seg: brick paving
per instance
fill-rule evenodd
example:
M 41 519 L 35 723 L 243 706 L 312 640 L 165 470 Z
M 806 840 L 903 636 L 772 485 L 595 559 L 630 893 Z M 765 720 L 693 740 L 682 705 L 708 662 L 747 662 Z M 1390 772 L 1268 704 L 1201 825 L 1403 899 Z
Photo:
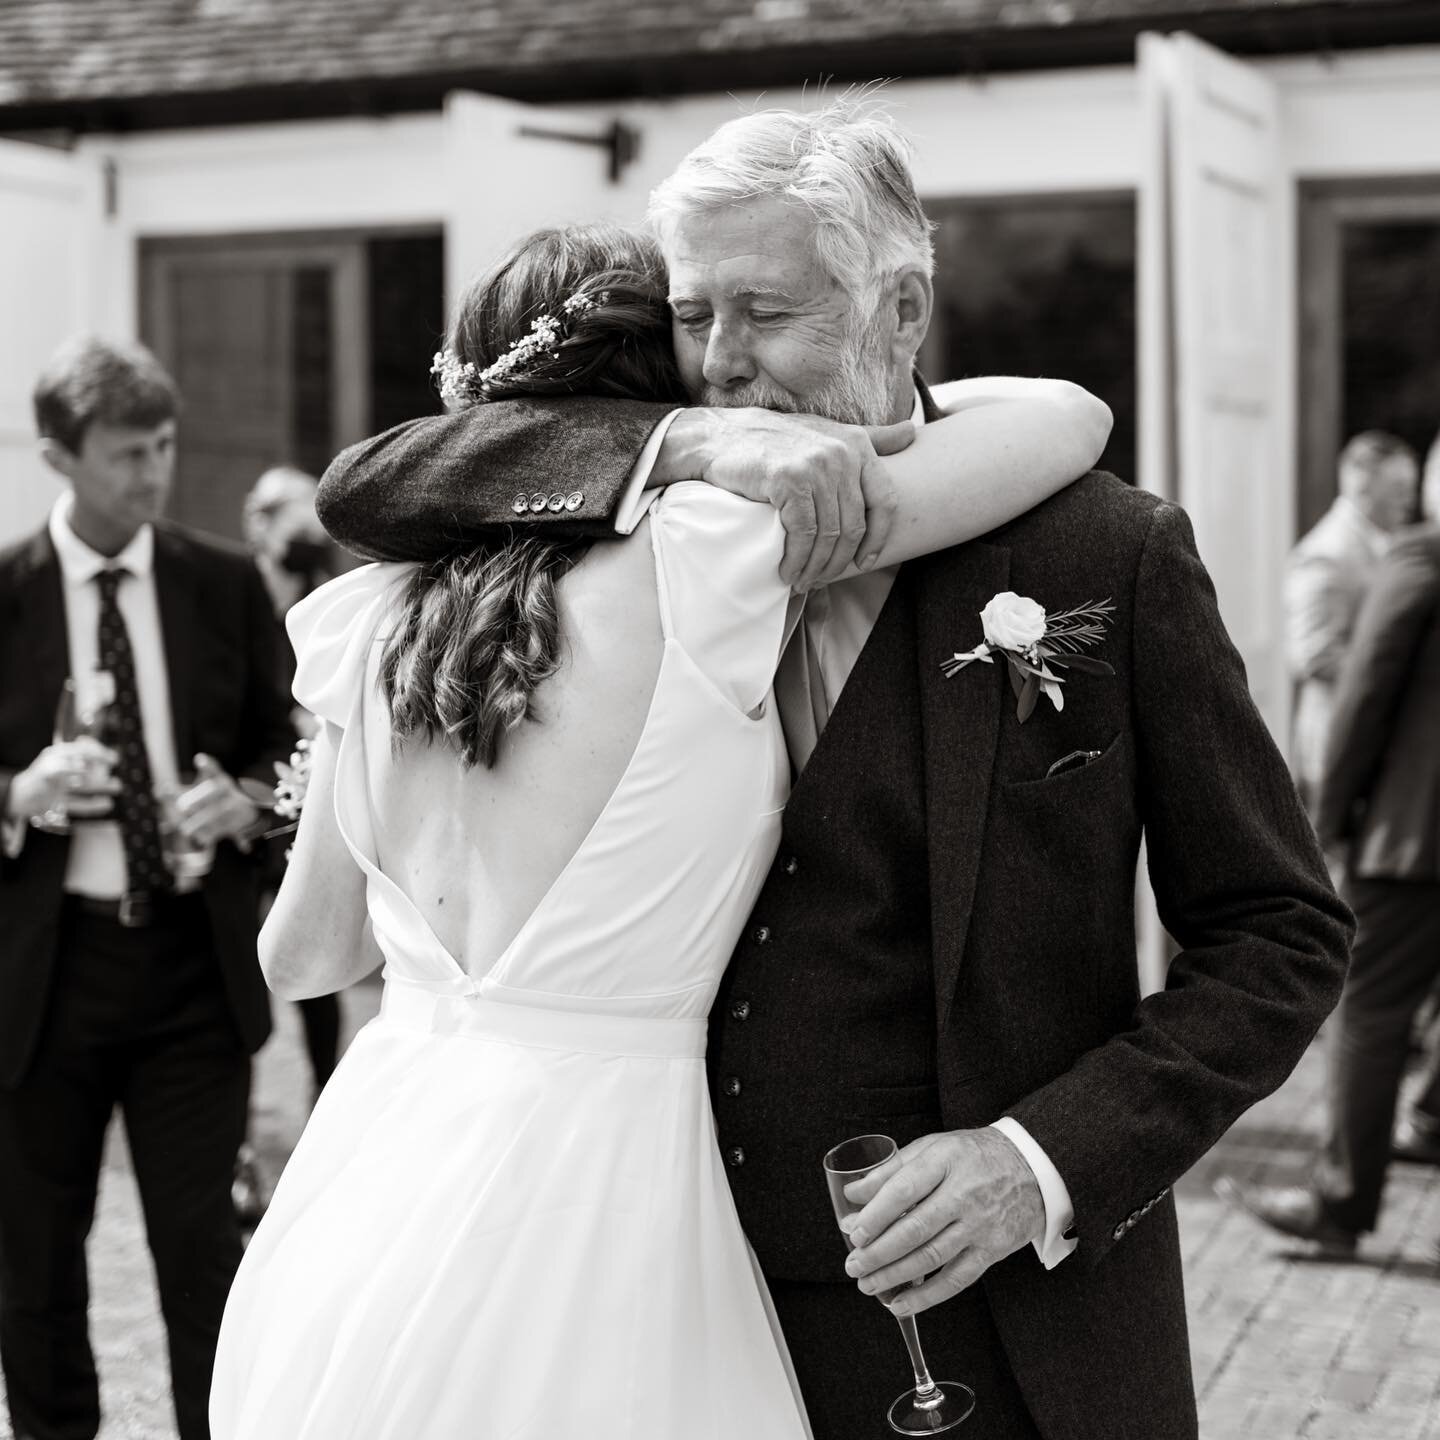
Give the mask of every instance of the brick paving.
M 1285 1183 L 1302 1179 L 1323 1112 L 1323 1058 L 1316 1047 L 1282 1090 L 1247 1114 L 1210 1156 L 1177 1185 L 1202 1440 L 1440 1440 L 1440 1268 L 1430 1258 L 1440 1233 L 1440 1170 L 1397 1165 L 1380 1230 L 1348 1261 L 1318 1260 L 1218 1201 L 1210 1188 L 1219 1173 Z M 108 1149 L 97 1222 L 91 1243 L 92 1329 L 102 1374 L 103 1440 L 174 1440 L 161 1328 L 134 1187 L 118 1126 Z M 277 1004 L 277 1033 L 257 1064 L 255 1138 L 269 1175 L 277 1173 L 304 1120 L 309 1087 L 296 1008 Z M 369 982 L 344 996 L 346 1028 L 351 1032 L 377 1008 L 378 988 Z M 1065 1440 L 1106 1440 L 1102 1423 L 1093 1434 Z M 14 1439 L 0 1417 L 0 1440 Z

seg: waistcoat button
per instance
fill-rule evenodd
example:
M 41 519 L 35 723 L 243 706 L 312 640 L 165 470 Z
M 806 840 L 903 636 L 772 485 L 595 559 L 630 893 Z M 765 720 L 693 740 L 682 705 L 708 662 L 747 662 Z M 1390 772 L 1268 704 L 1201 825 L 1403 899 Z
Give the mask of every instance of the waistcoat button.
M 797 873 L 799 866 L 798 859 L 793 855 L 786 858 L 783 863 L 783 869 L 785 874 L 789 876 L 793 876 Z
M 734 1146 L 729 1149 L 726 1154 L 727 1161 L 732 1168 L 737 1168 L 741 1166 L 745 1163 L 745 1153 L 742 1147 Z
M 762 925 L 753 930 L 753 939 L 758 944 L 764 944 L 768 943 L 771 937 L 771 931 L 768 926 Z
M 751 1008 L 749 1000 L 737 1000 L 730 1006 L 730 1013 L 733 1018 L 738 1021 L 746 1020 L 750 1013 Z
M 726 1078 L 723 1084 L 723 1089 L 725 1094 L 732 1097 L 737 1096 L 741 1093 L 742 1087 L 742 1083 L 739 1077 L 731 1076 Z

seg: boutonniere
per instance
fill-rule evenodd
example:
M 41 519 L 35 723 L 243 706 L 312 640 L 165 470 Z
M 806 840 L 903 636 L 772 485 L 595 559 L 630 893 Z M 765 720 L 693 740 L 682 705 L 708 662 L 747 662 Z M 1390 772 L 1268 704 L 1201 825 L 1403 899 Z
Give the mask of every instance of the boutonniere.
M 995 655 L 1004 656 L 1017 702 L 1017 717 L 1021 724 L 1030 718 L 1042 691 L 1059 711 L 1064 707 L 1063 678 L 1056 670 L 1070 669 L 1089 674 L 1113 675 L 1113 666 L 1082 653 L 1102 640 L 1115 607 L 1109 600 L 1093 602 L 1051 615 L 1034 600 L 1008 591 L 995 595 L 980 614 L 985 641 L 970 652 L 956 654 L 940 666 L 948 679 L 976 661 L 991 664 Z
M 273 764 L 278 778 L 273 791 L 272 809 L 277 818 L 288 822 L 265 832 L 261 838 L 266 839 L 295 833 L 307 796 L 313 763 L 312 745 L 309 739 L 300 737 L 288 763 L 278 761 Z

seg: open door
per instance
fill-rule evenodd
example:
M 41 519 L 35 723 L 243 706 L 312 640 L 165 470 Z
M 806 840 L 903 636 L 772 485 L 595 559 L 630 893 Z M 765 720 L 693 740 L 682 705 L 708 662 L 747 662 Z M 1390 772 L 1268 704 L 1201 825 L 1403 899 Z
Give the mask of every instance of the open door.
M 1246 663 L 1252 694 L 1278 742 L 1287 738 L 1290 689 L 1283 661 L 1282 569 L 1293 538 L 1296 460 L 1294 431 L 1295 301 L 1293 188 L 1282 163 L 1276 87 L 1256 70 L 1187 35 L 1141 37 L 1139 59 L 1152 143 L 1142 196 L 1142 407 L 1146 432 L 1142 482 L 1184 504 L 1194 523 L 1200 552 L 1213 576 L 1225 622 Z
M 1252 695 L 1278 743 L 1288 736 L 1290 689 L 1283 658 L 1283 568 L 1294 533 L 1295 454 L 1295 294 L 1293 186 L 1282 164 L 1276 91 L 1266 77 L 1190 35 L 1140 37 L 1138 57 L 1145 161 L 1137 209 L 1139 266 L 1140 482 L 1188 509 L 1200 552 L 1214 580 L 1222 617 L 1245 662 Z M 1142 986 L 1147 992 L 1161 987 L 1171 946 L 1160 925 L 1142 866 L 1137 905 Z
M 93 159 L 30 144 L 0 141 L 0 356 L 0 545 L 6 545 L 39 525 L 60 488 L 38 457 L 30 395 L 38 372 L 63 339 L 94 324 L 96 246 L 101 218 L 102 191 L 99 167 Z
M 531 106 L 467 92 L 453 92 L 446 100 L 446 117 L 450 195 L 446 243 L 446 305 L 452 309 L 465 284 L 528 232 L 545 225 L 607 220 L 636 225 L 643 216 L 647 191 L 628 168 L 642 140 L 638 132 L 617 118 L 598 120 L 546 107 Z

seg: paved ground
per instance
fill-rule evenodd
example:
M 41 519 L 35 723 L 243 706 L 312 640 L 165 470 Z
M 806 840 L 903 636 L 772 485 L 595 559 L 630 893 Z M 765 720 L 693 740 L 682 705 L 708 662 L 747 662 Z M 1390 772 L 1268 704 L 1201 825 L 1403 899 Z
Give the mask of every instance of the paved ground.
M 1282 1091 L 1244 1117 L 1217 1150 L 1178 1186 L 1203 1440 L 1440 1440 L 1440 1269 L 1430 1260 L 1430 1246 L 1440 1235 L 1440 1171 L 1398 1166 L 1382 1228 L 1352 1263 L 1319 1262 L 1218 1203 L 1209 1186 L 1219 1172 L 1284 1180 L 1301 1178 L 1320 1119 L 1323 1061 L 1313 1051 Z M 121 1137 L 112 1135 L 90 1255 L 94 1293 L 92 1328 L 101 1367 L 106 1422 L 100 1440 L 173 1440 L 163 1342 L 134 1190 Z M 278 1032 L 259 1060 L 255 1136 L 273 1176 L 303 1123 L 308 1088 L 295 1007 L 277 1006 Z M 349 1030 L 373 1013 L 379 992 L 367 984 L 344 997 Z M 1065 1440 L 1107 1440 L 1102 1424 L 1092 1434 Z M 13 1440 L 2 1418 L 0 1440 Z

